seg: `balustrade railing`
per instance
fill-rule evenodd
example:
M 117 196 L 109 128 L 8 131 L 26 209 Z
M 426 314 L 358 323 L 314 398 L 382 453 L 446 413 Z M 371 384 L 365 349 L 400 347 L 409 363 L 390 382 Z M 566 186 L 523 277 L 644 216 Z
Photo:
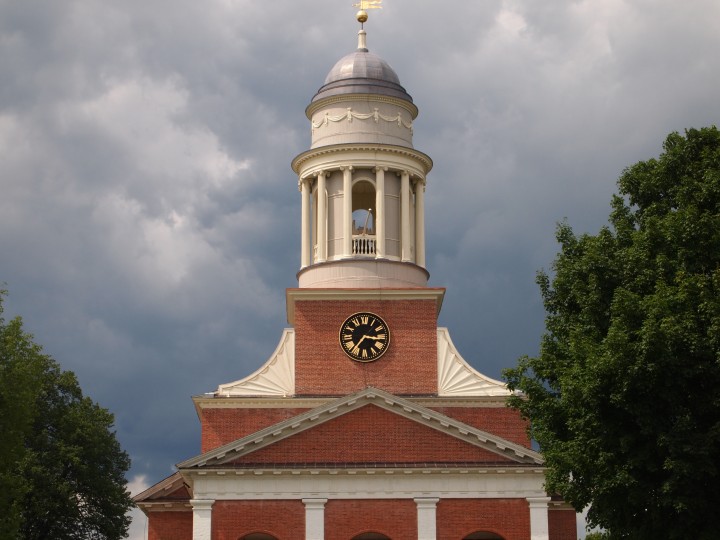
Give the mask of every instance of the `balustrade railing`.
M 363 234 L 359 235 L 353 235 L 352 240 L 352 255 L 366 255 L 371 256 L 376 254 L 376 239 L 375 235 L 370 235 Z

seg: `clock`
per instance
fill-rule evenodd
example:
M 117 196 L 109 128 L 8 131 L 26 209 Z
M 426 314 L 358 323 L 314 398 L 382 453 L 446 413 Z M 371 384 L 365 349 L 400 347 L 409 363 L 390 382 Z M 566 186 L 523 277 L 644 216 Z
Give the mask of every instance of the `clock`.
M 386 352 L 390 339 L 390 334 L 388 326 L 382 318 L 375 314 L 367 312 L 361 312 L 352 315 L 346 319 L 340 328 L 339 337 L 341 348 L 351 359 L 361 362 L 370 362 L 378 359 Z

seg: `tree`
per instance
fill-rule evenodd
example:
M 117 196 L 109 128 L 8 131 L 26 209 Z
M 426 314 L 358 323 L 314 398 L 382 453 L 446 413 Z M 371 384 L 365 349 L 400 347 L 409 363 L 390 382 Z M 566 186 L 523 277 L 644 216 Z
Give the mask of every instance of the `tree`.
M 0 538 L 45 539 L 88 539 L 109 540 L 125 538 L 130 521 L 126 514 L 132 505 L 124 476 L 130 465 L 129 457 L 121 448 L 112 429 L 114 421 L 112 414 L 84 396 L 73 373 L 64 370 L 33 341 L 33 336 L 23 331 L 21 318 L 17 317 L 7 323 L 0 317 L 0 465 Z M 0 316 L 3 312 L 2 301 L 6 291 L 0 291 Z
M 595 235 L 575 235 L 568 223 L 559 224 L 556 237 L 562 247 L 553 264 L 554 278 L 541 271 L 537 277 L 546 310 L 546 329 L 537 358 L 524 357 L 504 375 L 510 388 L 523 392 L 511 401 L 530 422 L 530 435 L 539 443 L 548 467 L 547 488 L 564 496 L 578 510 L 590 505 L 589 524 L 602 527 L 607 538 L 717 539 L 717 526 L 712 518 L 720 502 L 720 341 L 720 132 L 714 127 L 668 135 L 660 158 L 637 163 L 624 171 L 618 182 L 620 194 L 613 197 L 610 224 Z

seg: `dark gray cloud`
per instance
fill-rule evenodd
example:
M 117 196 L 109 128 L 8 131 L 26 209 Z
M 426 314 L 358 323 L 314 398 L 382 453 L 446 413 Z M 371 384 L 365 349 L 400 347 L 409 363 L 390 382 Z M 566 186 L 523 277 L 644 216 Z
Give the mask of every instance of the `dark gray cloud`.
M 8 315 L 23 314 L 27 328 L 63 366 L 76 372 L 86 392 L 116 414 L 119 438 L 135 459 L 132 473 L 156 481 L 177 461 L 198 452 L 198 423 L 189 397 L 250 373 L 272 353 L 285 323 L 284 288 L 294 286 L 299 259 L 299 194 L 289 161 L 310 143 L 304 108 L 336 60 L 355 48 L 357 27 L 350 4 L 321 0 L 312 3 L 160 0 L 114 3 L 86 0 L 0 2 L 0 280 L 9 287 Z M 467 360 L 494 378 L 521 355 L 536 353 L 544 316 L 534 277 L 540 267 L 548 268 L 555 254 L 554 227 L 564 216 L 580 232 L 597 230 L 606 220 L 615 181 L 625 166 L 658 154 L 667 132 L 719 122 L 720 38 L 715 28 L 720 6 L 713 0 L 680 3 L 667 0 L 426 2 L 387 0 L 382 12 L 373 12 L 368 26 L 369 48 L 389 61 L 420 108 L 414 143 L 436 161 L 427 188 L 428 265 L 433 285 L 449 287 L 441 319 Z

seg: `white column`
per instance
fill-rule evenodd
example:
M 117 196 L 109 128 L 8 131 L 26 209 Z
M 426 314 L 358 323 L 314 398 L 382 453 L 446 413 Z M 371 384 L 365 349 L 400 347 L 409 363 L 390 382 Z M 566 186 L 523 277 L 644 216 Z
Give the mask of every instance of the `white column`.
M 386 224 L 385 217 L 385 169 L 381 167 L 375 167 L 376 177 L 376 192 L 375 213 L 376 221 L 375 225 L 376 237 L 376 258 L 383 258 L 385 255 Z
M 422 179 L 418 179 L 415 184 L 415 208 L 416 248 L 416 264 L 424 268 L 426 264 L 425 255 L 425 239 L 424 216 L 424 196 L 425 184 Z
M 436 522 L 436 506 L 439 500 L 438 498 L 415 498 L 414 500 L 417 506 L 418 540 L 436 540 L 436 533 L 437 529 Z
M 322 171 L 318 173 L 317 202 L 317 229 L 316 233 L 318 248 L 317 262 L 325 262 L 327 257 L 327 217 L 326 184 L 326 173 Z
M 551 499 L 548 497 L 537 497 L 533 498 L 527 498 L 530 510 L 530 540 L 549 540 L 548 509 L 548 504 Z
M 310 241 L 311 237 L 310 224 L 310 179 L 300 179 L 301 201 L 301 268 L 305 268 L 309 265 L 311 260 L 310 255 Z
M 403 262 L 408 262 L 412 260 L 410 252 L 410 197 L 409 174 L 407 171 L 403 171 L 401 175 L 401 257 Z
M 212 511 L 212 507 L 215 501 L 214 500 L 196 499 L 191 499 L 190 503 L 193 509 L 193 540 L 211 540 Z
M 344 167 L 343 172 L 343 257 L 352 257 L 352 167 Z
M 306 510 L 305 519 L 306 525 L 305 540 L 324 540 L 324 507 L 327 502 L 327 499 L 302 499 Z

